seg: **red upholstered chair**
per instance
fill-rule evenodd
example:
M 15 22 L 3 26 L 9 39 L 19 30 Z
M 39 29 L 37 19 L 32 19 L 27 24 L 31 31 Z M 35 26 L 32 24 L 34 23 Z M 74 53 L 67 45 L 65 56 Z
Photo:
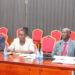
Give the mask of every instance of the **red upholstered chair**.
M 43 32 L 41 29 L 34 29 L 32 33 L 32 36 L 34 44 L 39 45 L 40 45 Z
M 51 36 L 55 38 L 57 42 L 58 41 L 61 39 L 61 32 L 58 30 L 54 30 L 51 32 Z
M 0 27 L 0 35 L 2 33 L 2 29 Z
M 55 42 L 56 42 L 55 38 L 50 36 L 45 36 L 47 37 L 43 37 L 42 42 L 42 48 L 43 52 L 50 53 L 52 53 L 54 46 Z
M 4 27 L 1 28 L 1 33 L 6 34 L 7 36 L 8 29 Z
M 40 29 L 34 29 L 32 33 L 33 40 L 34 44 L 39 44 L 42 37 L 43 31 Z
M 20 32 L 22 28 L 18 28 L 20 29 L 17 29 L 17 37 L 19 37 L 19 32 Z
M 75 32 L 72 31 L 70 37 L 71 40 L 75 40 Z

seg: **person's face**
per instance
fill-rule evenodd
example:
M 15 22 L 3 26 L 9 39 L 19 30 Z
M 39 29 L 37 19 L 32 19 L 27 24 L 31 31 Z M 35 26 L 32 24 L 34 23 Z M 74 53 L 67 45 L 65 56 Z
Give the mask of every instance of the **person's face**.
M 62 39 L 65 40 L 69 39 L 70 35 L 70 31 L 66 29 L 63 29 L 62 32 Z
M 19 38 L 21 41 L 25 40 L 26 34 L 22 31 L 21 30 L 19 34 Z

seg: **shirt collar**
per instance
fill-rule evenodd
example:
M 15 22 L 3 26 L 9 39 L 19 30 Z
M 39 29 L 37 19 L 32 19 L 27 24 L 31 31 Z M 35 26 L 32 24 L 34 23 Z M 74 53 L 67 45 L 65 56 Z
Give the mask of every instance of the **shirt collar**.
M 63 40 L 63 43 L 66 43 L 68 44 L 70 40 L 70 39 L 66 42 Z

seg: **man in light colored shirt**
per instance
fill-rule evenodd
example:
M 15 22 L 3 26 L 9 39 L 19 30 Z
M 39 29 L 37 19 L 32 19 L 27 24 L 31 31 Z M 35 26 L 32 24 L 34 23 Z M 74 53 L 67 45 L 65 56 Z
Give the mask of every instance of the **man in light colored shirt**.
M 26 38 L 27 34 L 26 30 L 22 29 L 19 34 L 19 38 L 14 39 L 14 40 L 10 46 L 8 47 L 8 51 L 14 52 L 17 53 L 22 53 L 29 54 L 34 53 L 34 45 L 32 39 L 28 38 Z
M 62 40 L 61 40 L 57 42 L 56 43 L 54 49 L 52 53 L 52 55 L 64 56 L 68 56 L 75 57 L 75 41 L 71 40 L 70 38 L 71 30 L 69 28 L 65 28 L 63 29 L 62 30 Z

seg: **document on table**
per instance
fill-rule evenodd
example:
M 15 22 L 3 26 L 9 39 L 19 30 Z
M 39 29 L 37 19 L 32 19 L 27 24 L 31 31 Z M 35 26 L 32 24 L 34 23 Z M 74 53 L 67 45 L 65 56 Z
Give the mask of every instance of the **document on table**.
M 67 60 L 56 60 L 58 59 L 54 60 L 53 59 L 52 63 L 56 63 L 67 64 L 75 64 L 75 61 Z
M 24 56 L 24 58 L 29 59 L 35 59 L 35 54 L 21 54 L 18 56 Z
M 35 54 L 29 54 L 17 53 L 13 53 L 15 55 L 23 56 L 24 58 L 29 59 L 35 59 Z M 11 52 L 7 52 L 9 56 L 11 54 L 12 54 Z
M 75 64 L 75 57 L 62 56 L 54 56 L 55 60 L 52 61 L 52 63 L 56 63 L 67 64 Z
M 54 56 L 52 57 L 56 59 L 67 60 L 75 60 L 75 57 L 63 56 Z

